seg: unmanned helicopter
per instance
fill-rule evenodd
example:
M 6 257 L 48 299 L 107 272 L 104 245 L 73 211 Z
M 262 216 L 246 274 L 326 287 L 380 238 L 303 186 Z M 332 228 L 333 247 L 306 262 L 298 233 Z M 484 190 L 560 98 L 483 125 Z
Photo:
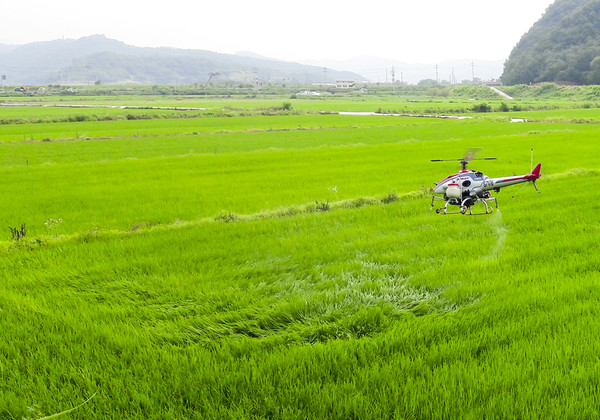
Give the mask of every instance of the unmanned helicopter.
M 475 159 L 473 149 L 460 159 L 439 159 L 431 160 L 432 162 L 453 161 L 459 161 L 462 168 L 458 173 L 448 176 L 438 182 L 433 190 L 431 209 L 435 206 L 436 200 L 446 201 L 443 207 L 436 209 L 437 214 L 459 214 L 478 215 L 491 214 L 493 211 L 492 202 L 498 210 L 497 198 L 492 196 L 491 191 L 499 192 L 501 188 L 521 183 L 532 182 L 537 192 L 539 192 L 535 181 L 540 178 L 541 162 L 536 165 L 529 174 L 495 178 L 490 178 L 479 171 L 467 169 L 467 164 L 473 160 L 497 160 L 493 157 Z M 473 205 L 481 202 L 485 207 L 485 212 L 473 213 Z M 448 211 L 448 205 L 459 206 L 459 211 Z

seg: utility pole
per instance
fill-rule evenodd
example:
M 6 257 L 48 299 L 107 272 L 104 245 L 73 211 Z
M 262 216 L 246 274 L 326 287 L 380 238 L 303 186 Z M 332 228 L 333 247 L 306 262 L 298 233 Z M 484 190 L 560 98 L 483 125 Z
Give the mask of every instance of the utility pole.
M 475 81 L 475 73 L 474 71 L 475 65 L 473 61 L 471 62 L 472 72 L 472 80 L 474 84 Z
M 438 71 L 439 67 L 436 63 L 435 67 L 436 73 L 436 83 L 439 84 L 439 80 Z
M 88 86 L 90 86 L 90 74 L 91 66 L 88 65 L 84 66 L 84 67 L 86 71 L 87 81 Z
M 393 65 L 392 67 L 392 71 L 391 73 L 392 79 L 393 95 L 395 95 L 395 70 Z
M 327 82 L 327 72 L 328 70 L 326 66 L 323 68 L 324 78 L 324 83 L 326 86 Z

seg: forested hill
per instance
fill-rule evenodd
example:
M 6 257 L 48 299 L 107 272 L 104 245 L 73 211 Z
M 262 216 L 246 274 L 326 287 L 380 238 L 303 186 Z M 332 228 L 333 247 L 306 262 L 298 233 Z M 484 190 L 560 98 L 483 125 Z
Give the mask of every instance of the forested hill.
M 102 35 L 95 35 L 75 40 L 69 39 L 33 43 L 20 46 L 0 46 L 0 74 L 6 76 L 5 84 L 92 83 L 96 82 L 109 83 L 207 83 L 209 79 L 213 82 L 228 82 L 255 84 L 260 83 L 303 83 L 322 82 L 324 78 L 323 67 L 311 66 L 254 56 L 223 54 L 202 50 L 191 50 L 168 48 L 143 48 L 128 45 L 120 41 L 107 38 Z M 352 72 L 327 69 L 327 77 L 329 82 L 337 80 L 366 80 L 362 76 Z
M 505 64 L 502 82 L 507 85 L 543 82 L 567 82 L 579 84 L 600 84 L 600 0 L 556 0 L 546 11 L 543 17 L 525 34 L 514 48 Z

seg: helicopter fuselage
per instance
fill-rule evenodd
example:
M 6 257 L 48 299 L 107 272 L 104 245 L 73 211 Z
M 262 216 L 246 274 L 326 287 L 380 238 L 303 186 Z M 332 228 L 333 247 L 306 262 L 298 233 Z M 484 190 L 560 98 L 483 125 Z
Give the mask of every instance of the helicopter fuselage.
M 472 194 L 476 195 L 479 190 L 483 191 L 483 186 L 489 179 L 489 177 L 480 172 L 473 170 L 463 170 L 458 173 L 451 175 L 438 182 L 433 192 L 436 194 L 446 194 L 448 188 L 450 188 L 453 196 L 455 195 L 456 186 L 460 191 L 462 196 L 471 196 Z
M 435 185 L 434 194 L 443 194 L 447 197 L 452 198 L 459 198 L 457 194 L 460 189 L 460 197 L 464 198 L 468 197 L 479 198 L 490 197 L 489 191 L 493 190 L 497 192 L 504 187 L 537 180 L 540 176 L 541 164 L 537 164 L 530 174 L 510 176 L 506 177 L 490 178 L 479 171 L 465 169 L 456 174 L 448 176 Z
M 489 214 L 493 211 L 489 204 L 494 203 L 498 209 L 496 198 L 492 197 L 491 190 L 498 192 L 504 187 L 526 182 L 532 182 L 536 188 L 535 182 L 540 176 L 541 164 L 537 164 L 530 174 L 494 178 L 490 178 L 479 171 L 464 169 L 457 173 L 449 176 L 441 180 L 436 186 L 433 192 L 432 203 L 431 205 L 433 209 L 435 199 L 447 201 L 444 207 L 435 211 L 439 213 L 452 214 L 448 212 L 448 205 L 460 206 L 460 213 L 467 214 L 465 213 L 473 214 L 471 208 L 477 203 L 483 203 L 485 207 L 485 213 L 475 213 L 478 214 Z M 436 196 L 437 193 L 442 196 Z

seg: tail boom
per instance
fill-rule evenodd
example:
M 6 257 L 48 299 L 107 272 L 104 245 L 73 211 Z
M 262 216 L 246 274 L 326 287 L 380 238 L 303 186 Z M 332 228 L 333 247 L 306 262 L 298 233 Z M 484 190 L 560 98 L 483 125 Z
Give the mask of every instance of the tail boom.
M 538 163 L 535 167 L 530 174 L 516 176 L 510 177 L 506 177 L 494 178 L 490 179 L 484 183 L 483 189 L 488 191 L 493 189 L 497 189 L 525 182 L 534 182 L 541 177 L 541 163 Z

